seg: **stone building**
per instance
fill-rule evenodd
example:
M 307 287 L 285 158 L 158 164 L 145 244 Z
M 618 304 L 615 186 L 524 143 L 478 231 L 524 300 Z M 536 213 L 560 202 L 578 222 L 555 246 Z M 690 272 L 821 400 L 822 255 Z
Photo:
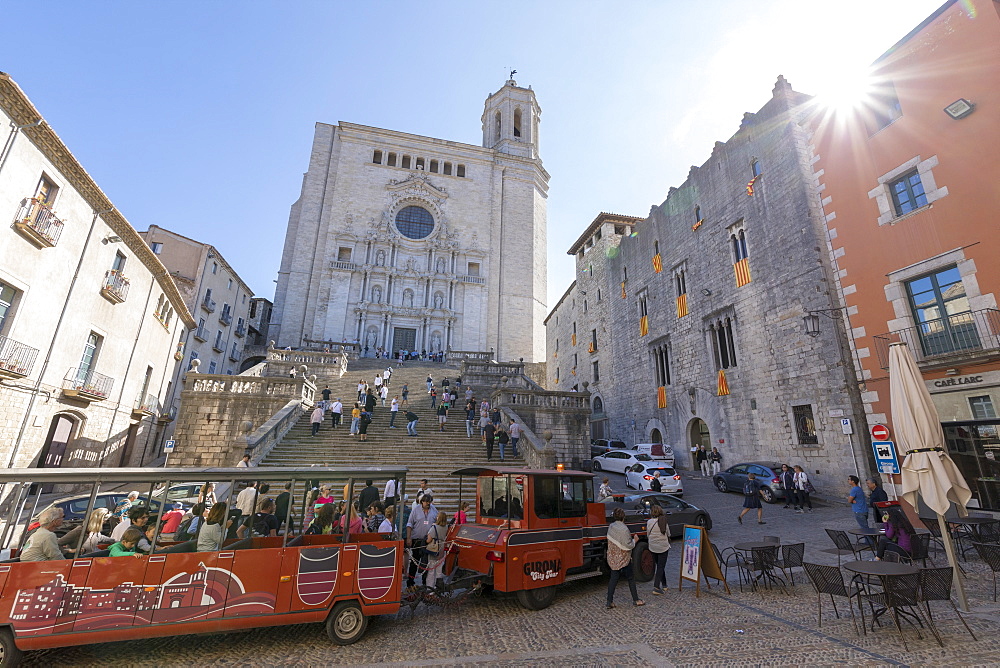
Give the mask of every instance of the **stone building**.
M 577 280 L 573 282 L 545 321 L 548 357 L 546 386 L 554 389 L 578 391 L 585 388 L 589 391 L 592 410 L 590 438 L 611 438 L 605 403 L 613 400 L 609 381 L 613 360 L 612 351 L 617 339 L 614 334 L 611 306 L 616 293 L 608 287 L 610 280 L 607 275 L 607 258 L 616 253 L 623 237 L 631 233 L 635 225 L 641 218 L 601 212 L 567 252 L 575 258 Z
M 802 326 L 805 313 L 840 308 L 824 239 L 824 224 L 808 154 L 809 131 L 801 125 L 807 99 L 779 76 L 771 100 L 756 113 L 746 113 L 739 131 L 725 143 L 717 142 L 707 163 L 691 169 L 687 180 L 621 239 L 617 253 L 586 252 L 578 262 L 577 303 L 583 281 L 578 274 L 603 262 L 602 298 L 610 300 L 610 313 L 605 322 L 610 337 L 613 372 L 601 376 L 601 394 L 609 436 L 629 442 L 664 442 L 674 446 L 679 467 L 693 465 L 685 453 L 693 444 L 719 447 L 727 466 L 746 460 L 785 461 L 802 464 L 813 476 L 820 490 L 837 488 L 846 472 L 868 469 L 856 436 L 844 435 L 842 418 L 863 425 L 864 413 L 851 355 L 842 327 L 829 326 L 814 338 Z M 563 353 L 579 355 L 579 369 L 590 365 L 589 332 Z M 598 336 L 597 352 L 605 346 Z
M 0 122 L 7 131 L 0 148 L 0 211 L 13 222 L 0 231 L 0 459 L 8 467 L 71 467 L 137 465 L 151 458 L 164 423 L 159 420 L 186 330 L 195 322 L 165 267 L 71 153 L 8 74 L 0 73 Z
M 839 272 L 851 342 L 859 359 L 871 409 L 867 423 L 892 426 L 888 372 L 888 346 L 903 340 L 917 361 L 942 421 L 950 455 L 967 479 L 976 501 L 984 508 L 1000 509 L 1000 312 L 997 305 L 1000 283 L 997 245 L 1000 233 L 997 217 L 999 166 L 994 148 L 1000 145 L 1000 33 L 999 2 L 983 3 L 979 12 L 965 3 L 947 2 L 885 52 L 872 66 L 873 91 L 853 111 L 819 109 L 813 117 L 813 166 L 823 189 L 829 253 Z M 828 320 L 816 315 L 815 328 L 827 329 Z
M 539 159 L 539 107 L 533 91 L 511 80 L 484 101 L 482 146 L 342 122 L 337 125 L 317 123 L 309 166 L 298 201 L 291 207 L 270 330 L 279 347 L 303 347 L 355 342 L 371 356 L 378 350 L 494 350 L 497 358 L 543 361 L 545 344 L 542 323 L 546 313 L 546 201 L 549 176 Z
M 248 331 L 250 304 L 253 293 L 215 247 L 154 225 L 140 235 L 167 268 L 195 319 L 197 325 L 187 332 L 184 343 L 186 362 L 178 366 L 172 379 L 171 391 L 166 403 L 166 413 L 175 418 L 180 397 L 180 377 L 195 359 L 200 360 L 199 372 L 211 374 L 238 374 Z

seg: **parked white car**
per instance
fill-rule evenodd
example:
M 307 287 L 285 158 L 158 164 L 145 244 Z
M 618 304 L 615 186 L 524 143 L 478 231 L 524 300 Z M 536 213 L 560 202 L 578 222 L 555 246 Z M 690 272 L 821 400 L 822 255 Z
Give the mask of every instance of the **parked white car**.
M 633 454 L 644 454 L 649 456 L 653 459 L 663 462 L 666 466 L 674 467 L 674 453 L 671 446 L 659 443 L 639 443 L 622 449 Z
M 660 473 L 661 492 L 671 494 L 679 497 L 683 495 L 683 485 L 681 477 L 674 468 L 666 466 L 660 461 L 655 460 L 651 462 L 638 462 L 626 470 L 626 487 L 642 491 L 651 489 L 650 485 L 656 471 Z
M 627 450 L 612 450 L 593 459 L 592 468 L 593 472 L 607 471 L 624 474 L 629 467 L 641 462 L 651 462 L 654 460 L 649 455 L 633 453 Z

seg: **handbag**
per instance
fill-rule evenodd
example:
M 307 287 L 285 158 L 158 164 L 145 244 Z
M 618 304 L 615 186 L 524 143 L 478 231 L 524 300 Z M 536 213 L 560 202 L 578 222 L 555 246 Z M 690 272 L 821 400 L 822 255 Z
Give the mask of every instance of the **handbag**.
M 440 550 L 440 541 L 438 537 L 437 525 L 435 525 L 426 537 L 425 550 L 430 553 L 437 554 Z
M 810 480 L 807 478 L 804 483 L 804 488 L 807 493 L 815 493 L 815 489 Z

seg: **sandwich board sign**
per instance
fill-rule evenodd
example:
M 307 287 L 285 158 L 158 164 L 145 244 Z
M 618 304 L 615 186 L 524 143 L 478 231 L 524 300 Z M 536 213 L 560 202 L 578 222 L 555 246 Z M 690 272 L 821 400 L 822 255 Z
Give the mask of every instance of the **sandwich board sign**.
M 689 525 L 684 525 L 679 585 L 679 591 L 683 589 L 683 580 L 696 582 L 696 596 L 700 597 L 700 576 L 704 574 L 706 585 L 710 590 L 709 577 L 722 582 L 728 595 L 730 592 L 704 527 Z

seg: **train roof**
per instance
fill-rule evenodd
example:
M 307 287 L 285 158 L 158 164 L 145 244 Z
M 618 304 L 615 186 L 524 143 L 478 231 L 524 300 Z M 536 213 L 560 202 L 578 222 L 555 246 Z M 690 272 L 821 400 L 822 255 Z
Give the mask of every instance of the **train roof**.
M 470 476 L 477 476 L 485 474 L 500 475 L 555 475 L 571 477 L 592 478 L 594 474 L 582 471 L 570 470 L 559 471 L 552 469 L 539 469 L 508 467 L 470 467 L 461 469 L 452 472 L 451 475 Z
M 193 480 L 209 480 L 216 481 L 253 479 L 263 481 L 322 480 L 329 478 L 386 478 L 406 475 L 408 467 L 374 467 L 244 467 L 127 468 L 29 468 L 0 470 L 0 484 L 23 482 L 44 483 L 123 483 L 147 480 L 179 482 Z

